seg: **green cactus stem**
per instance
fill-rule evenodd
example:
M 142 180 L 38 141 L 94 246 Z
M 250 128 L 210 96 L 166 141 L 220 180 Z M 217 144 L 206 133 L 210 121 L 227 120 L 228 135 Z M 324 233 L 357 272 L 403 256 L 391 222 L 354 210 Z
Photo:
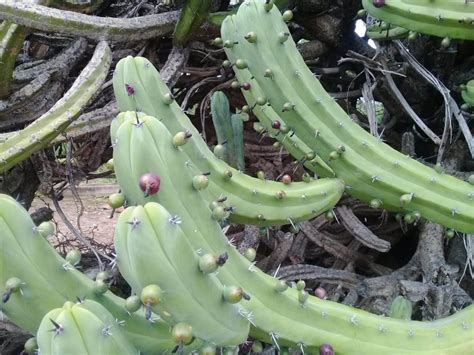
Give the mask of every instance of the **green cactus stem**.
M 38 352 L 42 354 L 53 355 L 76 354 L 113 354 L 136 355 L 138 351 L 129 341 L 123 333 L 121 327 L 116 320 L 101 304 L 91 300 L 85 300 L 75 304 L 69 301 L 65 302 L 62 308 L 57 308 L 52 310 L 45 315 L 40 324 L 36 337 L 38 345 Z
M 474 5 L 471 1 L 457 0 L 386 0 L 382 6 L 374 6 L 374 0 L 363 0 L 362 4 L 369 14 L 388 23 L 405 28 L 409 30 L 434 36 L 472 40 L 474 40 Z
M 60 307 L 67 301 L 74 301 L 78 298 L 85 298 L 101 303 L 114 317 L 123 324 L 123 330 L 135 347 L 146 353 L 173 348 L 174 343 L 169 333 L 169 325 L 162 321 L 157 321 L 153 324 L 146 320 L 143 310 L 132 314 L 126 312 L 125 301 L 109 292 L 99 295 L 94 294 L 94 281 L 85 276 L 59 255 L 41 234 L 24 208 L 12 198 L 6 195 L 0 194 L 0 244 L 2 248 L 0 255 L 0 292 L 3 296 L 7 291 L 6 283 L 12 278 L 21 279 L 20 290 L 11 294 L 8 301 L 0 303 L 0 310 L 14 323 L 28 331 L 36 333 L 41 321 L 45 314 L 52 309 Z
M 180 16 L 175 28 L 173 39 L 176 44 L 181 45 L 185 45 L 194 32 L 205 22 L 209 14 L 209 11 L 213 0 L 189 0 L 185 2 L 185 3 L 181 11 Z
M 211 112 L 212 118 L 216 132 L 218 144 L 223 146 L 224 150 L 224 159 L 228 164 L 241 171 L 245 171 L 243 144 L 243 123 L 240 115 L 232 115 L 230 111 L 229 102 L 227 98 L 223 92 L 217 91 L 211 96 Z
M 367 27 L 366 35 L 370 38 L 374 40 L 380 41 L 384 41 L 407 38 L 410 34 L 409 30 L 402 27 L 396 26 L 389 26 L 388 28 L 375 24 Z
M 262 272 L 233 246 L 224 235 L 220 226 L 214 219 L 206 201 L 202 199 L 202 191 L 195 190 L 192 186 L 193 175 L 186 168 L 188 158 L 183 150 L 177 150 L 172 143 L 172 137 L 157 120 L 151 117 L 141 117 L 139 125 L 133 116 L 120 125 L 116 134 L 114 149 L 115 172 L 124 193 L 129 196 L 138 196 L 142 194 L 136 178 L 148 170 L 151 150 L 160 151 L 160 162 L 154 166 L 154 172 L 160 176 L 162 182 L 158 196 L 159 202 L 173 217 L 167 222 L 178 224 L 193 250 L 200 250 L 204 254 L 220 255 L 225 252 L 228 256 L 224 266 L 219 268 L 216 276 L 223 285 L 236 285 L 242 287 L 251 298 L 240 303 L 247 312 L 241 314 L 252 323 L 250 335 L 265 342 L 274 343 L 279 347 L 288 346 L 301 348 L 308 353 L 315 353 L 321 344 L 328 343 L 333 345 L 336 352 L 351 354 L 421 354 L 425 353 L 438 354 L 452 352 L 467 353 L 474 345 L 472 334 L 474 323 L 474 306 L 469 307 L 448 318 L 430 322 L 403 321 L 374 315 L 367 312 L 312 296 L 306 296 L 292 287 L 277 293 L 275 289 L 281 281 Z M 140 228 L 138 219 L 131 223 Z M 157 129 L 159 134 L 150 134 Z
M 12 77 L 15 64 L 16 56 L 21 50 L 26 33 L 25 28 L 9 21 L 3 21 L 0 25 L 0 99 L 10 96 L 10 90 Z
M 168 99 L 169 90 L 160 78 L 159 74 L 149 61 L 140 57 L 128 57 L 118 62 L 114 76 L 114 90 L 120 111 L 137 110 L 157 117 L 173 135 L 188 132 L 192 135 L 183 146 L 178 147 L 185 152 L 189 158 L 188 169 L 195 174 L 206 172 L 210 172 L 209 188 L 203 191 L 205 199 L 210 203 L 223 196 L 227 197 L 227 203 L 234 208 L 229 218 L 232 222 L 254 224 L 263 226 L 267 225 L 288 224 L 292 221 L 304 220 L 316 215 L 336 203 L 340 195 L 341 182 L 325 180 L 305 182 L 295 182 L 289 185 L 268 181 L 260 181 L 234 169 L 218 158 L 211 152 L 197 130 L 175 102 Z M 125 116 L 120 114 L 111 126 L 111 139 L 115 141 L 115 131 Z M 143 196 L 126 196 L 135 204 L 144 204 L 149 200 L 143 200 Z M 275 198 L 276 193 L 281 190 L 285 191 L 286 199 L 279 200 Z M 126 91 L 126 87 L 133 88 L 133 93 Z M 254 207 L 259 206 L 259 210 Z
M 474 190 L 472 186 L 451 176 L 436 171 L 400 153 L 371 135 L 351 120 L 343 110 L 327 93 L 305 64 L 297 50 L 294 41 L 290 39 L 283 43 L 278 42 L 278 33 L 289 31 L 278 11 L 272 10 L 268 12 L 254 2 L 250 1 L 243 4 L 236 15 L 225 20 L 222 27 L 222 39 L 240 43 L 224 50 L 232 62 L 240 59 L 251 63 L 247 71 L 234 68 L 239 81 L 250 81 L 253 90 L 261 90 L 276 112 L 280 114 L 282 123 L 291 128 L 297 137 L 323 158 L 340 179 L 346 182 L 346 191 L 353 196 L 367 202 L 377 199 L 381 201 L 385 209 L 389 210 L 421 213 L 422 217 L 456 230 L 468 233 L 474 232 Z M 249 30 L 253 30 L 263 40 L 256 43 L 250 43 L 242 39 Z M 400 196 L 413 193 L 412 202 L 405 206 L 400 205 Z M 274 74 L 271 79 L 264 75 L 269 68 Z M 345 151 L 341 154 L 336 152 L 341 145 L 345 145 Z M 284 111 L 285 104 L 291 104 L 293 109 Z
M 175 223 L 172 216 L 159 203 L 151 202 L 143 206 L 129 207 L 121 214 L 117 224 L 114 241 L 120 272 L 138 295 L 146 285 L 157 284 L 163 290 L 160 302 L 151 308 L 163 319 L 173 325 L 180 322 L 187 322 L 192 326 L 194 336 L 220 346 L 237 345 L 247 338 L 249 330 L 249 322 L 240 315 L 242 307 L 222 301 L 223 286 L 215 275 L 202 273 L 198 266 L 200 256 L 191 246 L 181 230 L 180 225 Z M 135 140 L 143 139 L 147 140 L 152 139 L 147 130 L 125 125 L 122 130 L 135 130 Z M 161 158 L 157 163 L 166 165 L 166 160 L 173 160 L 173 155 L 180 154 L 175 149 L 168 149 L 168 157 L 154 155 L 154 158 Z M 135 227 L 129 221 L 136 221 L 140 224 Z M 170 184 L 165 179 L 162 184 Z
M 165 137 L 171 136 L 166 142 L 172 148 L 187 157 L 186 164 L 182 166 L 194 177 L 199 176 L 204 172 L 211 172 L 206 176 L 207 188 L 198 188 L 208 205 L 224 197 L 225 204 L 220 207 L 227 209 L 218 214 L 218 221 L 227 217 L 234 222 L 261 225 L 290 224 L 302 220 L 308 219 L 329 209 L 339 200 L 343 190 L 343 185 L 341 181 L 336 179 L 323 179 L 307 182 L 294 182 L 288 185 L 282 183 L 263 180 L 251 177 L 230 167 L 224 162 L 213 155 L 198 134 L 193 134 L 182 147 L 176 148 L 173 143 L 173 138 L 164 126 L 160 125 L 160 131 L 156 130 L 151 131 L 150 141 L 142 141 L 139 147 L 144 151 L 149 147 L 151 151 L 145 155 L 150 158 L 144 159 L 142 166 L 145 170 L 127 170 L 127 181 L 117 175 L 118 181 L 127 200 L 130 205 L 143 204 L 150 201 L 161 202 L 161 192 L 151 196 L 145 197 L 142 191 L 138 192 L 136 186 L 142 174 L 161 169 L 154 156 L 159 153 L 151 149 Z M 117 131 L 122 125 L 131 125 L 136 124 L 140 128 L 143 120 L 149 121 L 149 117 L 141 113 L 129 112 L 119 114 L 111 126 L 111 136 L 115 146 L 120 146 L 120 139 L 131 140 L 132 136 L 120 138 Z M 120 149 L 120 154 L 124 155 L 123 159 L 143 160 L 138 153 L 133 151 L 129 152 Z M 199 159 L 195 149 L 188 148 L 194 146 L 204 145 L 206 159 Z M 279 199 L 275 196 L 282 191 L 285 198 Z M 159 121 L 164 124 L 175 120 Z M 170 114 L 166 118 L 173 118 Z
M 8 0 L 0 3 L 0 20 L 5 20 L 34 29 L 49 32 L 56 32 L 76 36 L 82 36 L 90 39 L 99 40 L 122 41 L 138 41 L 158 37 L 166 34 L 172 32 L 174 25 L 178 19 L 179 14 L 178 10 L 161 14 L 151 15 L 135 18 L 117 18 L 101 17 L 77 13 L 70 11 L 49 8 L 44 6 L 33 4 L 30 2 L 23 2 Z
M 71 87 L 62 98 L 53 107 L 34 122 L 22 130 L 16 135 L 8 139 L 4 142 L 0 144 L 0 172 L 4 172 L 37 151 L 44 147 L 68 127 L 73 120 L 77 118 L 83 108 L 91 99 L 96 93 L 106 78 L 111 62 L 111 52 L 107 42 L 100 42 L 97 46 L 93 56 L 88 64 L 83 70 Z
M 464 85 L 463 85 L 461 93 L 462 95 L 462 97 L 466 104 L 470 106 L 470 107 L 474 106 L 474 80 L 471 80 Z

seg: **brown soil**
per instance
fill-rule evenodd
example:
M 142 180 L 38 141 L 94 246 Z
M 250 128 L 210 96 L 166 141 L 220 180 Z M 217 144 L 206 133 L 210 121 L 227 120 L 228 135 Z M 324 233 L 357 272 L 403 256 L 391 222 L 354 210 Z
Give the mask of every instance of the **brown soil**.
M 94 192 L 89 192 L 84 194 L 79 191 L 84 210 L 79 220 L 79 229 L 78 226 L 78 217 L 81 207 L 74 199 L 72 195 L 66 194 L 59 203 L 62 210 L 74 227 L 81 231 L 84 236 L 90 239 L 93 244 L 98 244 L 104 246 L 111 246 L 113 243 L 113 235 L 118 216 L 123 209 L 121 208 L 115 211 L 113 218 L 110 218 L 112 210 L 107 203 L 108 194 L 98 192 L 95 196 Z M 57 242 L 62 244 L 66 241 L 74 241 L 76 238 L 66 225 L 54 207 L 53 203 L 50 199 L 42 197 L 37 197 L 34 201 L 30 210 L 30 214 L 37 208 L 46 206 L 51 208 L 54 212 L 54 221 L 57 225 Z

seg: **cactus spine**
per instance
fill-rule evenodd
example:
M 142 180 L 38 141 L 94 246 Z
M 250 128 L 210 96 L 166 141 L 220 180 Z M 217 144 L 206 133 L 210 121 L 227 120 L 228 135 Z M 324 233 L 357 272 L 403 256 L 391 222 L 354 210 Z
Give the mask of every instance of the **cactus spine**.
M 228 206 L 234 208 L 229 218 L 232 222 L 265 225 L 287 224 L 296 221 L 307 219 L 320 213 L 336 203 L 342 192 L 342 185 L 340 180 L 327 181 L 295 182 L 288 185 L 270 181 L 263 181 L 249 176 L 231 167 L 221 160 L 215 157 L 188 118 L 174 101 L 169 101 L 169 90 L 161 80 L 158 73 L 147 59 L 139 57 L 135 58 L 129 57 L 118 62 L 114 77 L 114 90 L 121 111 L 137 110 L 157 117 L 173 135 L 189 132 L 191 136 L 179 149 L 184 151 L 189 158 L 186 168 L 194 174 L 209 172 L 209 187 L 202 192 L 209 203 L 225 195 Z M 126 116 L 122 114 L 111 124 L 111 133 L 112 141 L 116 141 L 115 132 Z M 126 195 L 132 204 L 143 204 L 147 202 L 142 195 Z M 286 197 L 282 199 L 274 198 L 279 191 L 284 191 Z M 133 93 L 126 92 L 127 85 L 133 89 Z M 149 160 L 150 168 L 155 165 Z M 151 95 L 158 93 L 158 98 Z
M 375 6 L 374 0 L 362 0 L 363 5 L 369 14 L 386 22 L 413 31 L 440 37 L 474 40 L 474 5 L 471 1 L 457 0 L 387 0 L 380 6 Z
M 82 109 L 96 93 L 104 81 L 109 69 L 111 62 L 111 52 L 107 42 L 100 42 L 97 46 L 93 56 L 88 64 L 64 96 L 47 112 L 30 125 L 9 138 L 4 142 L 0 144 L 0 172 L 4 172 L 19 162 L 29 157 L 32 153 L 41 149 L 66 129 L 69 125 L 79 114 Z
M 409 322 L 378 316 L 330 301 L 322 300 L 292 288 L 277 292 L 276 288 L 282 282 L 259 270 L 233 247 L 224 236 L 220 227 L 212 217 L 206 202 L 201 197 L 202 192 L 192 188 L 192 174 L 182 172 L 188 161 L 184 151 L 176 150 L 171 142 L 171 135 L 167 135 L 159 121 L 150 117 L 141 117 L 139 125 L 133 116 L 123 122 L 118 130 L 114 150 L 115 171 L 120 184 L 127 195 L 140 194 L 135 177 L 148 170 L 147 161 L 143 156 L 149 156 L 151 149 L 156 149 L 162 157 L 154 172 L 161 177 L 162 185 L 157 195 L 161 204 L 169 211 L 174 222 L 179 224 L 193 250 L 201 250 L 207 254 L 219 255 L 225 252 L 229 256 L 224 266 L 220 268 L 217 277 L 222 284 L 241 286 L 251 298 L 240 305 L 248 312 L 242 313 L 253 325 L 251 335 L 261 340 L 274 343 L 278 346 L 297 346 L 311 353 L 324 343 L 331 343 L 337 352 L 374 354 L 385 353 L 390 354 L 437 353 L 441 354 L 450 351 L 468 351 L 474 344 L 472 336 L 474 306 L 469 307 L 448 318 L 432 322 Z M 147 134 L 145 142 L 139 138 L 143 133 L 130 134 L 133 130 L 158 131 L 157 135 Z M 153 136 L 160 137 L 153 146 Z
M 268 12 L 254 2 L 250 1 L 241 6 L 237 14 L 225 20 L 222 27 L 222 39 L 240 43 L 225 49 L 231 61 L 244 60 L 251 64 L 247 70 L 234 69 L 239 81 L 249 81 L 253 87 L 259 87 L 265 92 L 267 100 L 280 115 L 282 122 L 292 129 L 301 140 L 320 155 L 346 184 L 347 192 L 364 201 L 380 200 L 386 209 L 421 213 L 422 217 L 460 231 L 469 233 L 474 232 L 474 190 L 472 186 L 451 176 L 439 173 L 412 159 L 401 154 L 369 134 L 351 120 L 347 115 L 329 96 L 307 67 L 298 52 L 292 38 L 281 44 L 276 34 L 289 31 L 276 8 Z M 242 39 L 250 28 L 263 40 L 251 43 Z M 413 193 L 413 200 L 408 205 L 401 205 L 400 196 Z M 274 73 L 271 79 L 264 75 L 268 68 Z M 340 146 L 346 147 L 343 153 L 338 152 Z

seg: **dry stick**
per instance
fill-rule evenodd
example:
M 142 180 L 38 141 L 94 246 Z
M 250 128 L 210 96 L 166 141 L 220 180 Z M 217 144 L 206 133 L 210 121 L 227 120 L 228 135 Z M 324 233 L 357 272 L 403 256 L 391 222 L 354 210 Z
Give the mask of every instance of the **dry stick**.
M 170 88 L 174 87 L 176 83 L 181 75 L 181 71 L 187 63 L 190 53 L 189 48 L 175 45 L 172 49 L 170 53 L 166 62 L 160 72 L 162 79 L 166 85 Z
M 61 208 L 58 201 L 58 196 L 54 190 L 51 195 L 52 200 L 56 210 L 65 224 L 68 228 L 76 237 L 80 241 L 90 249 L 93 253 L 97 259 L 99 264 L 100 269 L 103 270 L 103 263 L 98 254 L 112 262 L 115 261 L 104 253 L 97 251 L 91 244 L 87 239 L 87 238 L 82 235 L 81 232 L 76 229 L 68 219 Z
M 376 116 L 375 107 L 375 101 L 373 95 L 372 79 L 371 78 L 368 70 L 366 67 L 365 72 L 366 81 L 363 85 L 362 90 L 362 94 L 364 99 L 364 103 L 366 108 L 368 121 L 369 121 L 370 132 L 373 136 L 378 137 L 378 132 Z
M 447 140 L 448 134 L 452 131 L 451 126 L 451 119 L 453 115 L 457 119 L 458 123 L 467 143 L 472 157 L 474 157 L 474 139 L 466 122 L 457 104 L 451 96 L 449 91 L 444 84 L 419 63 L 416 59 L 404 46 L 401 41 L 395 41 L 394 43 L 398 48 L 399 52 L 418 73 L 440 92 L 443 97 L 445 104 L 445 125 L 442 143 L 439 149 L 438 154 L 437 163 L 441 162 Z
M 81 36 L 96 40 L 125 41 L 140 41 L 161 36 L 173 31 L 174 26 L 179 17 L 179 11 L 173 11 L 164 13 L 133 18 L 112 18 L 87 15 L 63 10 L 55 9 L 30 3 L 9 0 L 0 2 L 0 20 L 9 20 L 15 23 L 46 32 L 56 32 L 76 36 Z
M 359 241 L 364 245 L 370 248 L 381 252 L 385 252 L 389 251 L 391 247 L 390 243 L 386 241 L 381 239 L 376 235 L 355 216 L 351 209 L 344 205 L 336 208 L 341 222 L 348 231 Z
M 415 112 L 405 98 L 396 85 L 390 73 L 384 71 L 384 75 L 387 81 L 389 87 L 396 98 L 399 101 L 403 108 L 407 113 L 415 122 L 430 139 L 437 145 L 441 145 L 441 140 L 423 121 Z M 386 68 L 385 64 L 383 68 Z
M 344 288 L 352 289 L 356 287 L 362 278 L 356 274 L 349 271 L 325 268 L 314 265 L 298 264 L 300 265 L 293 265 L 281 267 L 278 272 L 278 278 L 288 280 L 314 280 L 331 284 L 342 284 Z M 277 270 L 270 270 L 269 274 L 273 275 Z

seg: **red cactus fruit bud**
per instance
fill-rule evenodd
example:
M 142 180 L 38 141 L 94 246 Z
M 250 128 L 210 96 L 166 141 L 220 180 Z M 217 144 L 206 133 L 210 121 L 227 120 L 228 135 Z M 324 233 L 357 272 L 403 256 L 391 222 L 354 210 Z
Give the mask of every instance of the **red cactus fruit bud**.
M 153 173 L 145 173 L 140 177 L 139 184 L 140 189 L 145 193 L 145 197 L 155 194 L 159 191 L 160 185 L 161 180 L 159 176 Z
M 283 176 L 281 180 L 285 185 L 289 185 L 292 181 L 291 176 L 286 174 L 284 175 Z
M 276 129 L 280 129 L 281 125 L 282 124 L 278 121 L 276 120 L 272 122 L 272 128 Z
M 373 0 L 373 6 L 377 8 L 381 8 L 381 7 L 385 6 L 385 0 Z
M 319 298 L 322 299 L 326 299 L 327 297 L 327 293 L 325 289 L 320 287 L 319 287 L 314 290 L 314 295 Z
M 319 353 L 321 355 L 334 355 L 334 351 L 331 345 L 329 344 L 324 344 L 320 346 Z
M 251 86 L 251 84 L 247 82 L 245 82 L 241 84 L 241 88 L 244 90 L 250 90 Z
M 129 96 L 133 95 L 135 91 L 133 87 L 134 86 L 128 85 L 130 84 L 125 84 L 125 89 L 128 96 Z

